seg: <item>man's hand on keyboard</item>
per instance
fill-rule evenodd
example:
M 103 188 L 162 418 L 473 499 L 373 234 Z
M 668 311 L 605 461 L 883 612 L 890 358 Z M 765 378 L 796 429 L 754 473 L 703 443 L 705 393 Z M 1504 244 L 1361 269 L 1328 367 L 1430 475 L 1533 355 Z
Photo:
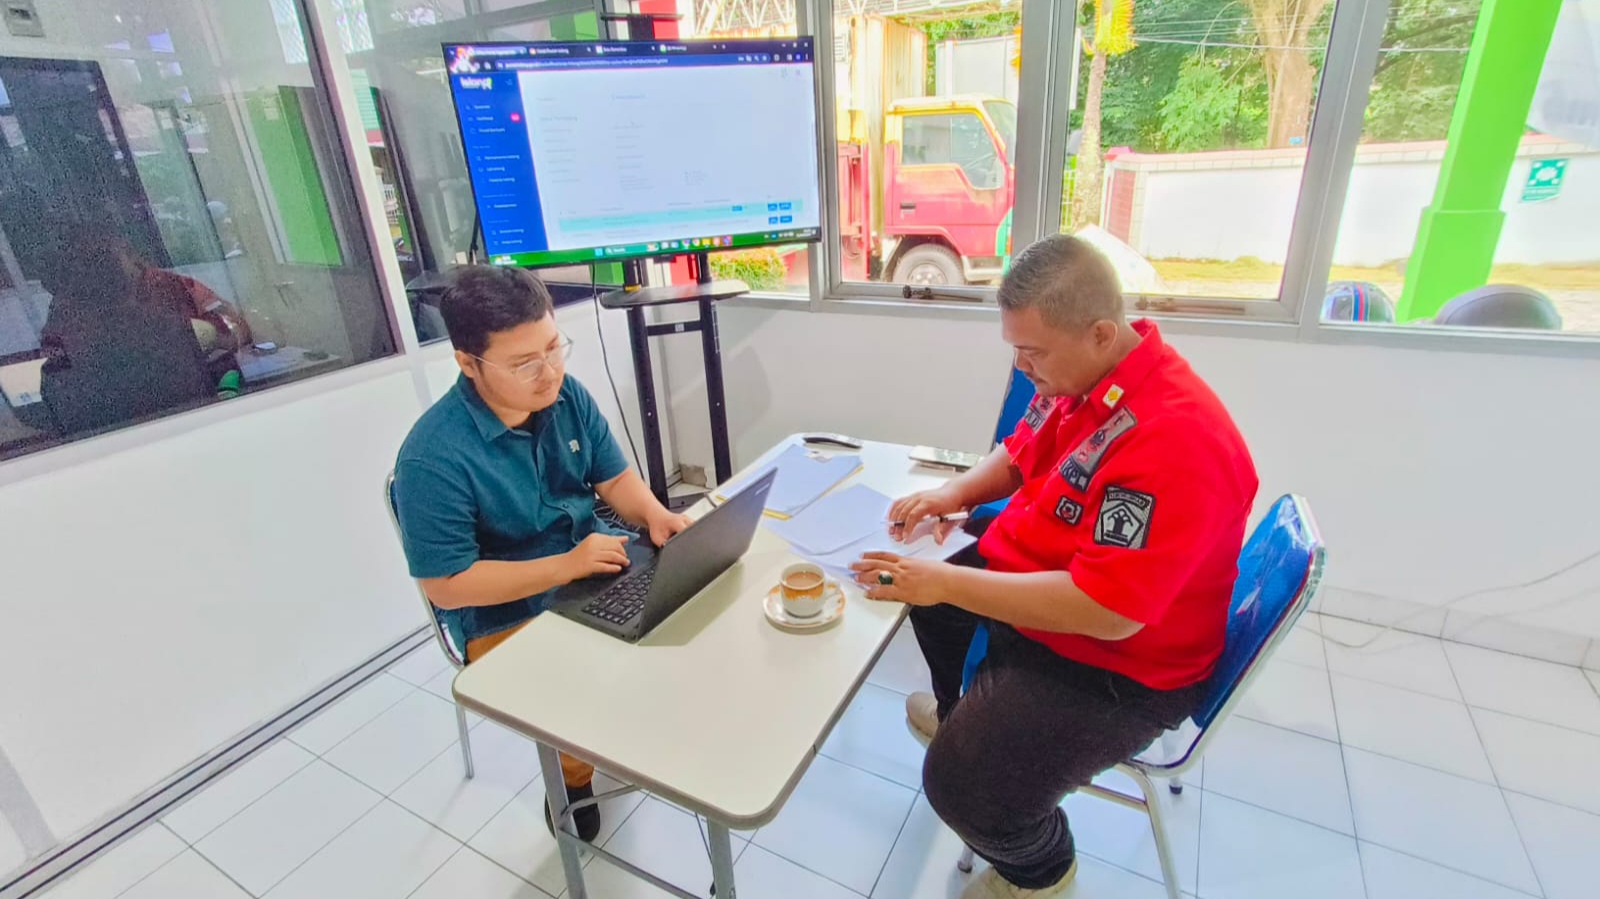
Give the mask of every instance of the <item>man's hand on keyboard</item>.
M 570 582 L 600 574 L 618 574 L 630 563 L 624 550 L 629 538 L 599 533 L 594 533 L 583 540 L 577 547 L 565 554 Z
M 670 538 L 683 531 L 692 525 L 693 521 L 686 515 L 669 513 L 662 509 L 662 514 L 654 516 L 648 521 L 649 534 L 652 541 L 657 547 L 663 546 Z

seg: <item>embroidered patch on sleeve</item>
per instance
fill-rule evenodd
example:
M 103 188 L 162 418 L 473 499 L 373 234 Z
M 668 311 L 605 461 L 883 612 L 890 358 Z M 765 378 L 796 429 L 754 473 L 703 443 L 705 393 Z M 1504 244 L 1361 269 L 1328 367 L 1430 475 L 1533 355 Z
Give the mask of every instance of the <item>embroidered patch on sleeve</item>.
M 1076 525 L 1080 522 L 1083 510 L 1083 505 L 1067 497 L 1062 497 L 1058 502 L 1055 512 L 1058 518 L 1070 525 Z
M 1023 420 L 1030 430 L 1036 431 L 1045 420 L 1051 408 L 1051 400 L 1044 397 L 1037 397 L 1030 403 Z
M 1137 423 L 1136 417 L 1126 407 L 1119 410 L 1103 425 L 1088 436 L 1068 455 L 1059 468 L 1060 475 L 1069 484 L 1081 492 L 1087 492 L 1091 478 L 1100 465 L 1108 449 L 1118 438 L 1132 429 Z
M 1101 545 L 1129 549 L 1141 549 L 1145 547 L 1149 532 L 1155 499 L 1151 494 L 1135 491 L 1112 485 L 1107 486 L 1095 527 L 1095 542 Z

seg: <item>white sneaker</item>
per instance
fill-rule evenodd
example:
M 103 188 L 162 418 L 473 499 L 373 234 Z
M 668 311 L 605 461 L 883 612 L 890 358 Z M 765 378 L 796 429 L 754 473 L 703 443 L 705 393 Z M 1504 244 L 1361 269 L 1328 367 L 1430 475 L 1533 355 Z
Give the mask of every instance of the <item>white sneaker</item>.
M 907 722 L 914 737 L 926 747 L 932 740 L 938 728 L 937 701 L 933 694 L 928 692 L 917 692 L 907 696 L 906 709 Z
M 1059 896 L 1066 892 L 1074 880 L 1078 866 L 1076 858 L 1064 876 L 1055 884 L 1039 889 L 1027 889 L 1014 885 L 1007 881 L 991 868 L 985 870 L 966 887 L 961 894 L 960 899 L 1042 899 Z

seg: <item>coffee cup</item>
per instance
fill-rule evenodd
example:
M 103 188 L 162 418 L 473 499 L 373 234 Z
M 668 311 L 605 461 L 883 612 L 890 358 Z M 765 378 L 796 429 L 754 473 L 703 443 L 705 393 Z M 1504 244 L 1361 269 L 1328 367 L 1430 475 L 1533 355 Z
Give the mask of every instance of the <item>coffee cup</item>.
M 784 568 L 780 579 L 779 590 L 784 611 L 792 618 L 812 618 L 821 614 L 828 589 L 827 579 L 821 567 L 811 563 L 797 563 Z

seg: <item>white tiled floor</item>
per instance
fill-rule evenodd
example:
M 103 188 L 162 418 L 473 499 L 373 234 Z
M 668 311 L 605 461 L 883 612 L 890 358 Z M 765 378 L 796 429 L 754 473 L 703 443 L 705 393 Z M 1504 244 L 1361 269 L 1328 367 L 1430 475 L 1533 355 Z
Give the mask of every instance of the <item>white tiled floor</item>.
M 1180 797 L 1161 790 L 1183 893 L 1199 899 L 1433 899 L 1600 898 L 1600 876 L 1593 861 L 1600 835 L 1600 678 L 1575 669 L 1309 615 L 1220 734 Z M 448 690 L 452 672 L 430 643 L 48 892 L 50 899 L 455 899 L 551 899 L 565 891 L 559 858 L 542 822 L 543 785 L 531 743 L 473 715 L 476 779 L 464 780 Z M 966 881 L 953 867 L 961 845 L 919 793 L 921 749 L 906 733 L 902 694 L 925 685 L 927 672 L 909 631 L 898 635 L 776 823 L 735 839 L 736 873 L 745 899 L 953 899 Z M 1159 869 L 1146 818 L 1131 810 L 1083 795 L 1066 801 L 1082 863 L 1073 898 L 1163 899 Z M 691 890 L 705 891 L 711 874 L 695 818 L 637 793 L 605 804 L 604 847 Z M 591 858 L 585 872 L 596 899 L 661 899 L 667 894 Z

